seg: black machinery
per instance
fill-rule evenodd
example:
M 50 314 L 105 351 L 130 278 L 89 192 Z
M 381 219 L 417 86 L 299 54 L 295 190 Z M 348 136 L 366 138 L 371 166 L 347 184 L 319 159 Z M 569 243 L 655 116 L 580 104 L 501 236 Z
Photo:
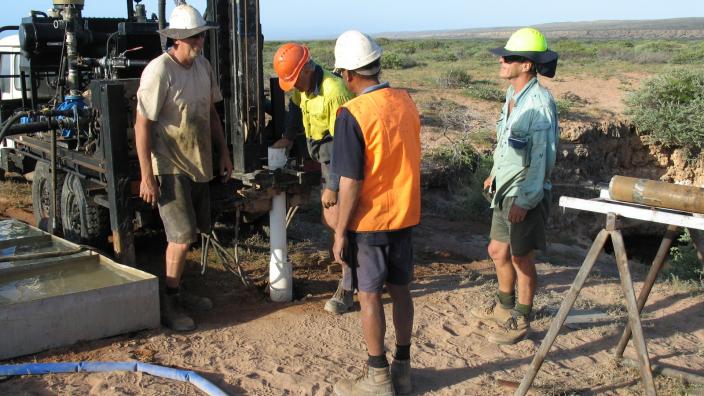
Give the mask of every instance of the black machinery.
M 127 18 L 88 18 L 81 15 L 85 0 L 53 0 L 53 9 L 45 13 L 34 11 L 17 26 L 1 27 L 0 31 L 18 29 L 21 50 L 19 74 L 5 75 L 0 78 L 21 78 L 21 98 L 1 98 L 0 103 L 0 142 L 9 137 L 15 146 L 1 149 L 0 166 L 3 170 L 26 174 L 33 171 L 32 193 L 35 218 L 39 224 L 52 231 L 61 231 L 67 239 L 83 243 L 106 241 L 111 234 L 115 254 L 123 263 L 134 264 L 134 233 L 136 229 L 159 221 L 153 210 L 139 199 L 139 166 L 134 144 L 136 94 L 142 70 L 150 60 L 160 55 L 167 45 L 156 31 L 165 25 L 165 0 L 159 0 L 159 16 L 148 17 L 141 0 L 126 0 Z M 269 209 L 271 196 L 277 191 L 287 190 L 290 207 L 307 200 L 311 186 L 320 183 L 319 171 L 307 165 L 304 173 L 305 152 L 282 170 L 273 171 L 266 168 L 266 148 L 281 134 L 285 116 L 284 95 L 275 79 L 270 80 L 268 96 L 264 84 L 262 51 L 263 45 L 258 0 L 208 0 L 205 18 L 221 27 L 209 34 L 205 52 L 217 76 L 224 99 L 219 109 L 229 143 L 234 167 L 233 179 L 224 185 L 217 181 L 211 185 L 215 211 L 238 213 L 251 218 Z

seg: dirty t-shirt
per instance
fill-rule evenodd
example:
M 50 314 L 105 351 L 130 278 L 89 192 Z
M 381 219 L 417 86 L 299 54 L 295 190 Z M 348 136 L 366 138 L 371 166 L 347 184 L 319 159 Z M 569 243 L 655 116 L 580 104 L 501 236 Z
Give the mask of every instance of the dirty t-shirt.
M 143 71 L 137 95 L 138 101 L 138 111 L 145 117 L 153 122 L 151 130 L 152 154 L 152 164 L 155 175 L 176 174 L 186 174 L 196 182 L 207 182 L 213 178 L 210 118 L 211 104 L 223 100 L 210 64 L 203 56 L 198 56 L 189 68 L 179 65 L 167 52 L 150 62 Z

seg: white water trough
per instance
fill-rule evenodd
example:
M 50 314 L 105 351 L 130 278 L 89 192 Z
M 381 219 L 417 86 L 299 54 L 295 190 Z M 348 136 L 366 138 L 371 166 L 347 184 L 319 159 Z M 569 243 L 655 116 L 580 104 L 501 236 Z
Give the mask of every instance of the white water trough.
M 158 280 L 154 276 L 130 267 L 118 264 L 103 256 L 91 251 L 81 251 L 79 246 L 17 221 L 7 220 L 0 223 L 0 360 L 38 352 L 51 348 L 70 345 L 79 341 L 92 340 L 145 329 L 159 327 L 159 314 Z

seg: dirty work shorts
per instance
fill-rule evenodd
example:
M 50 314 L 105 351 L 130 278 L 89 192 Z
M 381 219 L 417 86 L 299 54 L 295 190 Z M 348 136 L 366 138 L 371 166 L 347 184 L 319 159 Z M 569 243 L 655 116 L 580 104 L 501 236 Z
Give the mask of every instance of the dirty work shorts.
M 346 260 L 352 269 L 353 280 L 360 292 L 382 293 L 385 283 L 396 285 L 409 285 L 413 278 L 412 228 L 401 230 L 382 233 L 358 233 L 348 232 L 348 246 L 346 252 Z
M 490 235 L 490 239 L 510 244 L 511 255 L 516 256 L 523 256 L 527 255 L 534 250 L 545 250 L 546 245 L 545 226 L 549 212 L 549 206 L 551 202 L 551 198 L 550 191 L 545 190 L 543 200 L 534 208 L 528 211 L 524 220 L 519 223 L 513 224 L 508 221 L 508 216 L 510 209 L 514 202 L 516 197 L 504 197 L 502 208 L 496 206 L 493 210 L 492 221 Z
M 210 207 L 209 186 L 207 182 L 198 183 L 193 181 L 190 177 L 180 174 L 157 175 L 159 186 L 159 193 L 158 206 L 168 242 L 183 244 L 195 242 L 199 231 L 205 233 L 210 233 Z

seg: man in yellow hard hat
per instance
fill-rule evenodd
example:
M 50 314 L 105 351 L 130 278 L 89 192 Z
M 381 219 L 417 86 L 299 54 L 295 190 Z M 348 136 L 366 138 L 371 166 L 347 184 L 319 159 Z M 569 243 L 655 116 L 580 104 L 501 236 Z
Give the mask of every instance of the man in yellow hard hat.
M 303 132 L 306 137 L 308 151 L 312 159 L 320 163 L 323 179 L 321 199 L 323 210 L 323 221 L 330 229 L 334 229 L 337 216 L 337 196 L 339 177 L 330 173 L 329 169 L 332 153 L 335 122 L 338 108 L 353 97 L 339 77 L 317 65 L 310 57 L 308 47 L 295 43 L 287 43 L 278 48 L 274 56 L 273 63 L 274 69 L 279 78 L 279 85 L 286 92 L 292 91 L 284 136 L 274 143 L 273 147 L 290 147 L 298 134 Z M 334 294 L 325 304 L 324 310 L 336 314 L 347 313 L 353 307 L 353 280 L 350 270 L 343 265 L 342 277 Z
M 537 277 L 533 256 L 535 249 L 545 250 L 545 227 L 551 202 L 551 173 L 556 157 L 556 146 L 559 140 L 556 104 L 549 91 L 539 83 L 537 76 L 554 77 L 556 69 L 558 54 L 549 50 L 544 36 L 537 29 L 524 28 L 515 32 L 504 47 L 495 48 L 490 51 L 499 57 L 500 70 L 499 75 L 510 83 L 497 128 L 497 146 L 494 152 L 494 163 L 490 176 L 484 181 L 484 189 L 489 191 L 493 213 L 488 252 L 495 265 L 498 279 L 498 289 L 496 297 L 484 307 L 476 307 L 470 311 L 473 316 L 483 321 L 500 325 L 486 335 L 489 341 L 501 344 L 513 344 L 525 338 L 529 331 L 530 318 Z M 516 298 L 515 289 L 519 292 Z

